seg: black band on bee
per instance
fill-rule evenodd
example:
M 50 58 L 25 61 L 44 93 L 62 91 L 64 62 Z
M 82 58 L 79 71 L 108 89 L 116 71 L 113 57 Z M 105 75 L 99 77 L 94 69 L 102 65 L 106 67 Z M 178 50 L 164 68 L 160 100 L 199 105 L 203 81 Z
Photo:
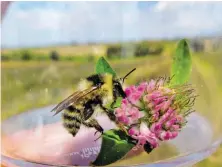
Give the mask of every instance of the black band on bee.
M 74 121 L 81 123 L 81 118 L 79 118 L 76 116 L 69 115 L 65 113 L 64 112 L 63 117 L 65 120 Z
M 71 111 L 72 112 L 79 112 L 80 114 L 81 111 L 77 109 L 73 106 L 72 105 L 68 107 L 67 106 L 67 110 Z
M 80 111 L 72 106 L 70 106 L 70 107 L 66 109 L 66 110 L 63 114 L 63 125 L 67 130 L 67 132 L 68 130 L 70 134 L 71 133 L 73 137 L 77 134 L 80 128 L 82 122 L 81 113 Z
M 63 113 L 63 116 L 64 120 L 73 121 L 81 123 L 81 111 L 77 109 L 73 106 L 70 106 L 66 109 L 67 111 Z
M 95 86 L 104 84 L 104 82 L 100 75 L 96 74 L 94 75 L 92 75 L 86 78 L 87 80 L 93 83 L 94 86 L 95 84 Z
M 81 124 L 82 123 L 73 122 L 71 122 L 67 123 L 69 122 L 64 122 L 63 125 L 68 129 L 74 129 L 72 128 L 76 129 L 77 127 L 77 129 L 80 128 Z

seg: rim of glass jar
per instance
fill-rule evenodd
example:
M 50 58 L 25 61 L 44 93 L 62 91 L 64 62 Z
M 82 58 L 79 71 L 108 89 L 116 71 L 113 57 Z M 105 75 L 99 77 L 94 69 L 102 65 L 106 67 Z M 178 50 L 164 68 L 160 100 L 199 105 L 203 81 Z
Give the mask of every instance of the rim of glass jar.
M 160 165 L 166 163 L 175 163 L 184 159 L 188 159 L 188 161 L 181 162 L 184 164 L 191 162 L 195 163 L 200 161 L 217 151 L 218 147 L 222 144 L 222 134 L 219 138 L 210 145 L 204 148 L 197 150 L 193 152 L 189 152 L 168 158 L 157 161 L 147 164 L 143 163 L 132 165 L 130 166 L 152 167 L 149 165 Z M 55 167 L 53 166 L 58 166 L 57 164 L 45 163 L 38 162 L 12 157 L 5 155 L 1 152 L 1 157 L 5 158 L 12 159 L 18 162 L 27 162 L 27 163 L 50 166 Z M 58 165 L 61 167 L 67 167 L 74 166 L 76 165 Z M 204 155 L 200 155 L 195 157 L 193 155 L 199 154 L 201 153 L 205 153 Z M 129 166 L 127 165 L 120 165 L 123 166 Z

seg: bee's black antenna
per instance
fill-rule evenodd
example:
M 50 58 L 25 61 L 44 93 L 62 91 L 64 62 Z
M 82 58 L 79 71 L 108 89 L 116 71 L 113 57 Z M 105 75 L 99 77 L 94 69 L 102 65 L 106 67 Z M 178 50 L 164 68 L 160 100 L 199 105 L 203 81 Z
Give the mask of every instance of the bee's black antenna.
M 124 84 L 124 81 L 132 72 L 136 70 L 136 68 L 135 68 L 132 70 L 123 77 L 122 81 Z

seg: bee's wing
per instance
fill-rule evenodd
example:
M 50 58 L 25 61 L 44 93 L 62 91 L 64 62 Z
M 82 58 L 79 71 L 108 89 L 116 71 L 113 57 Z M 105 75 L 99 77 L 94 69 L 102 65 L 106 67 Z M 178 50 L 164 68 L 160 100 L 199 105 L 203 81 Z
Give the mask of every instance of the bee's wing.
M 93 87 L 86 89 L 82 91 L 77 91 L 75 92 L 71 95 L 61 102 L 55 107 L 51 110 L 51 112 L 55 112 L 55 114 L 53 116 L 57 114 L 72 104 L 76 102 L 88 94 L 91 93 L 99 88 L 100 87 Z

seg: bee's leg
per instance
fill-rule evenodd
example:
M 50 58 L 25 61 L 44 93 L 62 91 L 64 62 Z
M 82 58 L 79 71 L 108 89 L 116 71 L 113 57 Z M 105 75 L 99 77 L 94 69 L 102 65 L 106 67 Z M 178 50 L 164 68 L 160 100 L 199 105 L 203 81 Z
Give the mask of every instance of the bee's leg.
M 112 121 L 116 122 L 116 117 L 112 110 L 108 109 L 101 104 L 100 105 L 100 106 L 105 112 L 111 121 Z
M 118 127 L 123 131 L 128 134 L 127 130 L 124 126 L 124 125 L 117 121 L 116 117 L 112 110 L 110 110 L 105 107 L 101 104 L 100 107 L 101 105 L 101 107 L 106 113 L 110 120 L 115 122 Z
M 94 110 L 90 101 L 86 103 L 85 106 L 85 107 L 83 111 L 82 115 L 85 121 L 86 120 L 87 120 L 93 115 L 94 111 Z
M 92 119 L 88 119 L 88 120 L 83 122 L 84 125 L 88 127 L 92 127 L 91 128 L 93 127 L 94 128 L 99 132 L 103 133 L 104 130 L 103 129 L 99 124 L 96 119 L 90 118 Z
M 114 99 L 110 106 L 112 108 L 114 108 L 114 104 L 116 103 L 116 99 Z
M 96 129 L 97 130 L 94 135 L 96 135 L 96 133 L 100 132 L 101 133 L 100 137 L 95 140 L 98 140 L 100 138 L 103 133 L 104 130 L 95 119 L 91 118 L 92 119 L 89 119 L 86 121 L 82 123 L 87 127 L 92 127 Z
M 113 96 L 113 102 L 112 102 L 110 107 L 113 108 L 115 103 L 116 103 L 117 98 L 116 93 L 116 92 L 117 91 L 113 90 L 114 91 Z

